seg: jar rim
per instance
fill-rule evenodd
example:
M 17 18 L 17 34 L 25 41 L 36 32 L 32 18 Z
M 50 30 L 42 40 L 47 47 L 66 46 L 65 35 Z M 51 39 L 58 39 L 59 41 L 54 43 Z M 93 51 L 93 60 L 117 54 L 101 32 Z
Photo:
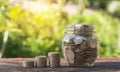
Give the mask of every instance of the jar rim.
M 93 25 L 81 24 L 73 24 L 75 25 L 71 24 L 73 25 L 68 25 L 66 29 L 67 33 L 80 34 L 91 34 L 95 33 L 94 29 L 95 29 Z

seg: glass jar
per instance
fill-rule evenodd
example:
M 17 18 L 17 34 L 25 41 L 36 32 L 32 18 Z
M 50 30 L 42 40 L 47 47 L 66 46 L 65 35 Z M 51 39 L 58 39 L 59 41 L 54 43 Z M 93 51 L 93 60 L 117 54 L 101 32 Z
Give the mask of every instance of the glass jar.
M 67 31 L 65 36 L 62 41 L 62 48 L 65 59 L 66 59 L 70 66 L 93 66 L 96 59 L 98 55 L 98 48 L 97 43 L 98 45 L 98 40 L 96 36 L 95 37 L 95 33 L 94 29 L 95 30 L 93 25 L 77 24 L 73 25 L 68 25 L 67 27 Z

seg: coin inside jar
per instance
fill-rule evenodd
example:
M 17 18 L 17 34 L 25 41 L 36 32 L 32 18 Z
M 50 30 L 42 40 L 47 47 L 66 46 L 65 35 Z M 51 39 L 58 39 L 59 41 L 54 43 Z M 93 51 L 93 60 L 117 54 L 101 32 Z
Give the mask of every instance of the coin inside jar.
M 98 55 L 98 40 L 95 34 L 95 30 L 93 25 L 83 24 L 75 24 L 73 25 L 68 25 L 66 31 L 67 31 L 65 36 L 62 41 L 62 48 L 63 54 L 66 60 L 70 66 L 93 66 Z

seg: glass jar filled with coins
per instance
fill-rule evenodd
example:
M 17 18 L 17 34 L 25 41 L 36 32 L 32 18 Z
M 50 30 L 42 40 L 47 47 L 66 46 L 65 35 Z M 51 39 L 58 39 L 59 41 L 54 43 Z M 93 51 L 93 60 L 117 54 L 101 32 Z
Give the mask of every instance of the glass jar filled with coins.
M 68 25 L 67 27 L 67 31 L 65 36 L 62 41 L 62 48 L 65 59 L 66 59 L 70 66 L 93 66 L 96 59 L 98 55 L 98 40 L 96 36 L 95 35 L 95 29 L 93 25 L 80 24 L 76 24 L 74 25 Z

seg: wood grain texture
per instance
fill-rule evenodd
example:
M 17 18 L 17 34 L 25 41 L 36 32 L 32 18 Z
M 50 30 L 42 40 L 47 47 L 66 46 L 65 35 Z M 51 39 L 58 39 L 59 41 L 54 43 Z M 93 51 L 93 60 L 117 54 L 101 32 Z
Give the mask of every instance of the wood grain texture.
M 61 67 L 55 68 L 45 67 L 47 68 L 23 68 L 22 65 L 22 61 L 25 60 L 34 60 L 34 58 L 4 58 L 0 59 L 0 72 L 120 72 L 120 58 L 105 58 L 97 59 L 95 65 L 96 66 L 90 67 L 69 67 L 67 63 L 64 59 L 61 59 Z

